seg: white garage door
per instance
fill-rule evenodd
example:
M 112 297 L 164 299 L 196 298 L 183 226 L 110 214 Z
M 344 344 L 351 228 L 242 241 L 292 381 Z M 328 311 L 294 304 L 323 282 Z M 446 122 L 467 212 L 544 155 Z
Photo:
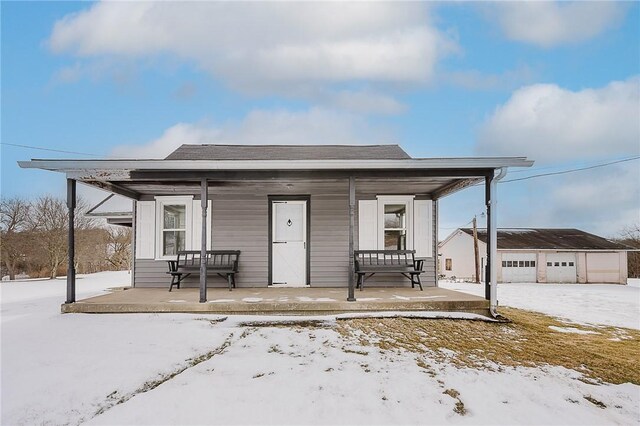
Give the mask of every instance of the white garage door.
M 550 283 L 577 283 L 577 272 L 575 254 L 573 253 L 556 253 L 554 254 L 547 254 L 546 258 L 547 282 Z
M 587 282 L 592 283 L 618 283 L 620 280 L 620 258 L 618 253 L 586 253 L 587 273 Z
M 502 282 L 511 283 L 523 282 L 536 283 L 536 253 L 503 253 L 501 258 L 502 274 Z

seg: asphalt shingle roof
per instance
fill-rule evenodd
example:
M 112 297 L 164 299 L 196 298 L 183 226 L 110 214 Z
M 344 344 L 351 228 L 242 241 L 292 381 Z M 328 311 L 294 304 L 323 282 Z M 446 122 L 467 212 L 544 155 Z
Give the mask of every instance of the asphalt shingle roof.
M 602 237 L 576 229 L 551 229 L 529 228 L 504 228 L 498 230 L 498 249 L 545 249 L 588 250 L 629 250 L 631 248 L 623 244 L 611 241 Z M 478 229 L 478 239 L 486 244 L 486 229 Z M 470 228 L 461 228 L 462 231 L 472 236 L 474 231 Z
M 169 160 L 395 160 L 412 158 L 398 145 L 192 145 L 184 144 L 165 158 Z

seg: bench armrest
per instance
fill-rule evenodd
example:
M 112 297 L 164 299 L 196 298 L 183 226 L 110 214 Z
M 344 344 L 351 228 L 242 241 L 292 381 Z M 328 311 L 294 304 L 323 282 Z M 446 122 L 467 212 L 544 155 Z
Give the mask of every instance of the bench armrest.
M 360 263 L 357 257 L 355 257 L 354 260 L 354 271 L 356 272 L 360 270 Z
M 417 271 L 421 271 L 423 270 L 424 260 L 422 259 L 415 259 L 414 262 L 414 269 Z

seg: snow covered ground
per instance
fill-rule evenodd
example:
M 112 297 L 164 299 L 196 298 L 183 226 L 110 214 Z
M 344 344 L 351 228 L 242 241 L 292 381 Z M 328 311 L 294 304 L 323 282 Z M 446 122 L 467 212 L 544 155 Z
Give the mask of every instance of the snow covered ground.
M 640 387 L 633 385 L 593 385 L 581 381 L 577 372 L 558 367 L 530 368 L 503 368 L 493 371 L 460 368 L 424 357 L 419 364 L 414 353 L 382 351 L 342 336 L 331 328 L 277 327 L 246 326 L 243 322 L 265 319 L 256 317 L 233 317 L 220 322 L 220 317 L 209 315 L 167 314 L 129 314 L 115 315 L 59 314 L 65 291 L 65 280 L 4 283 L 0 284 L 2 347 L 1 413 L 2 425 L 69 424 L 310 424 L 638 424 Z M 130 276 L 125 272 L 105 272 L 78 279 L 78 297 L 100 294 L 104 288 L 127 285 Z M 547 294 L 530 291 L 528 299 Z M 586 398 L 606 404 L 602 409 Z M 600 305 L 616 299 L 607 295 Z M 638 293 L 619 293 L 627 299 Z M 508 299 L 506 290 L 501 296 Z
M 531 310 L 585 324 L 607 325 L 630 328 L 640 329 L 640 279 L 630 279 L 628 285 L 602 284 L 590 284 L 586 285 L 572 284 L 546 284 L 526 283 L 498 284 L 498 299 L 499 305 Z M 439 281 L 441 287 L 482 296 L 484 295 L 484 284 L 464 283 L 445 281 Z

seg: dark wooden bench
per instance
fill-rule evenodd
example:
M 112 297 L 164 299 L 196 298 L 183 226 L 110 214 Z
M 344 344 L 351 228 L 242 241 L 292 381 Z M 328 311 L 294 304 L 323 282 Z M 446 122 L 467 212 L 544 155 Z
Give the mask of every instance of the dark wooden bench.
M 235 286 L 235 275 L 238 271 L 238 262 L 241 251 L 217 250 L 209 250 L 206 257 L 207 275 L 217 275 L 226 279 L 228 283 L 229 291 Z M 192 274 L 199 275 L 201 262 L 201 251 L 197 250 L 179 251 L 176 260 L 168 260 L 169 271 L 166 273 L 171 275 L 170 292 L 175 285 L 179 290 L 182 281 Z
M 377 273 L 397 273 L 402 275 L 410 280 L 413 288 L 418 285 L 421 291 L 423 290 L 420 278 L 422 271 L 424 260 L 420 259 L 415 259 L 415 250 L 356 250 L 354 253 L 355 273 L 357 274 L 357 286 L 363 291 L 364 281 Z

